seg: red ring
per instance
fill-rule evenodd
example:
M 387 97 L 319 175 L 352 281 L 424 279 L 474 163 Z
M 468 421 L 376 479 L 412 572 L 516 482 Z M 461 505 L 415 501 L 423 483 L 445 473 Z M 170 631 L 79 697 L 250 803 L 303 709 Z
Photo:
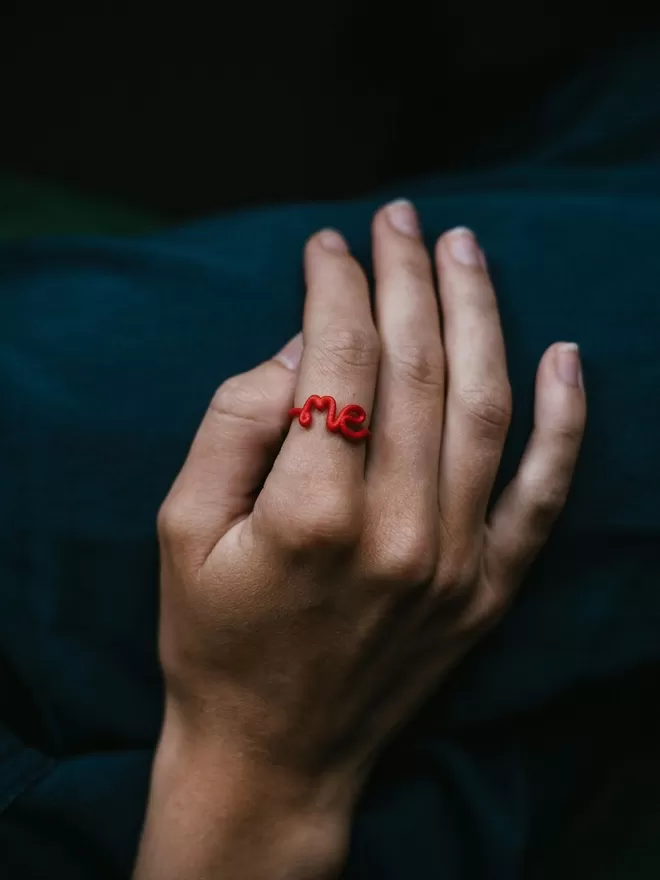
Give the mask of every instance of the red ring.
M 364 439 L 371 436 L 371 432 L 366 428 L 351 427 L 351 424 L 357 426 L 362 425 L 366 420 L 367 416 L 365 411 L 359 404 L 348 404 L 338 414 L 336 400 L 330 396 L 311 395 L 302 407 L 295 407 L 289 410 L 289 416 L 298 418 L 299 424 L 306 429 L 312 425 L 312 408 L 322 411 L 327 410 L 326 425 L 329 432 L 340 433 L 347 439 L 353 441 Z

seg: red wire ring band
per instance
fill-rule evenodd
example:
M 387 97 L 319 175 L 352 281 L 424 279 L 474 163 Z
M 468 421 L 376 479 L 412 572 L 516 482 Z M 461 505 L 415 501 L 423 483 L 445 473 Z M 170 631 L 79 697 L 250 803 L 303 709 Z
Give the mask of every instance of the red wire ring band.
M 330 396 L 311 395 L 302 407 L 295 407 L 289 410 L 289 414 L 292 418 L 297 417 L 300 425 L 304 428 L 309 428 L 312 423 L 312 408 L 321 411 L 327 410 L 326 421 L 327 430 L 334 433 L 341 433 L 347 440 L 356 441 L 369 437 L 372 433 L 365 427 L 358 427 L 366 421 L 367 416 L 365 411 L 359 404 L 348 404 L 337 413 L 337 407 L 336 400 Z

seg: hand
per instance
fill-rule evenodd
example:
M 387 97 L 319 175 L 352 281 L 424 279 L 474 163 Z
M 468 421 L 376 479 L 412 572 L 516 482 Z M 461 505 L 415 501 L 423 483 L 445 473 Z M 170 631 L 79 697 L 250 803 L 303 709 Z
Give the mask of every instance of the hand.
M 511 397 L 498 311 L 483 255 L 469 231 L 459 229 L 440 238 L 436 250 L 441 320 L 429 260 L 410 205 L 397 203 L 377 213 L 373 226 L 375 307 L 372 313 L 366 277 L 337 232 L 323 231 L 308 242 L 305 255 L 307 289 L 302 360 L 296 372 L 297 339 L 278 357 L 221 385 L 199 430 L 186 463 L 161 510 L 159 525 L 162 553 L 161 655 L 167 689 L 167 715 L 152 791 L 152 803 L 187 797 L 214 815 L 214 844 L 193 870 L 157 876 L 245 877 L 321 877 L 340 863 L 352 805 L 377 754 L 392 733 L 502 613 L 565 502 L 583 431 L 586 407 L 576 346 L 558 343 L 546 351 L 538 368 L 534 430 L 518 472 L 487 519 L 487 509 L 510 419 Z M 357 444 L 325 429 L 325 413 L 315 412 L 310 430 L 286 415 L 313 394 L 334 396 L 340 407 L 353 402 L 366 409 L 372 437 Z M 162 818 L 148 820 L 145 840 L 153 840 L 150 826 L 168 827 Z M 268 852 L 260 874 L 259 848 Z

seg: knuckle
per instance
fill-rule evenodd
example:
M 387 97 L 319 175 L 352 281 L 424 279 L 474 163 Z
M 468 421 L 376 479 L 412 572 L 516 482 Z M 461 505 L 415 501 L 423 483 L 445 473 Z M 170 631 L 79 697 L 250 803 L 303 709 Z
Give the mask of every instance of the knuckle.
M 251 421 L 260 421 L 259 415 L 264 399 L 263 393 L 255 384 L 247 383 L 242 376 L 234 376 L 222 383 L 214 394 L 210 404 L 210 411 L 213 415 L 223 418 L 236 418 Z
M 378 364 L 380 352 L 379 338 L 374 328 L 336 326 L 327 328 L 323 338 L 319 342 L 319 355 L 332 366 L 342 369 L 349 368 L 361 368 L 374 369 Z
M 506 591 L 499 590 L 489 581 L 480 550 L 466 543 L 454 542 L 446 532 L 436 579 L 433 586 L 439 612 L 444 615 L 449 614 L 456 618 L 458 628 L 466 635 L 474 635 L 487 629 L 502 613 L 507 603 Z
M 313 551 L 326 547 L 336 548 L 351 547 L 358 542 L 361 529 L 361 518 L 359 508 L 351 499 L 337 493 L 329 492 L 323 497 L 315 500 L 313 504 L 307 504 L 301 514 L 287 517 L 286 527 L 278 530 L 278 543 L 285 549 L 295 554 L 308 551 Z
M 560 483 L 553 480 L 547 480 L 540 483 L 536 482 L 528 486 L 525 493 L 529 499 L 528 505 L 537 523 L 550 525 L 558 515 L 564 506 L 568 492 L 568 486 L 562 482 Z
M 512 411 L 512 398 L 510 386 L 506 384 L 490 386 L 468 386 L 462 389 L 460 395 L 461 404 L 466 414 L 481 433 L 489 437 L 494 436 L 499 437 L 508 430 L 511 421 Z
M 511 597 L 509 593 L 503 589 L 499 589 L 486 582 L 481 591 L 480 600 L 477 605 L 478 611 L 477 618 L 478 622 L 483 624 L 488 625 L 497 620 L 504 612 L 510 603 Z
M 468 616 L 467 629 L 474 634 L 483 632 L 491 628 L 504 613 L 509 603 L 509 598 L 505 591 L 495 588 L 485 581 L 475 593 L 470 604 L 470 612 Z
M 441 353 L 430 351 L 427 347 L 413 344 L 399 345 L 392 354 L 393 368 L 403 379 L 408 385 L 435 393 L 443 388 L 444 382 L 444 363 Z
M 432 580 L 436 569 L 436 555 L 435 542 L 432 536 L 427 536 L 421 533 L 416 536 L 412 535 L 404 540 L 389 541 L 386 546 L 381 547 L 372 566 L 372 575 L 376 581 L 405 586 L 429 584 Z
M 193 523 L 189 508 L 177 499 L 168 498 L 162 504 L 157 515 L 157 532 L 160 542 L 165 545 L 172 545 L 180 543 L 188 538 L 193 531 Z
M 454 537 L 441 520 L 441 552 L 438 567 L 437 583 L 440 589 L 451 591 L 457 590 L 462 591 L 474 584 L 478 577 L 480 562 L 480 558 L 472 541 L 461 541 Z
M 474 615 L 475 597 L 477 590 L 477 585 L 474 576 L 470 574 L 469 566 L 458 568 L 454 568 L 440 564 L 439 573 L 433 584 L 432 594 L 438 610 L 443 614 L 465 622 L 467 629 L 472 629 L 471 619 Z
M 471 588 L 477 580 L 479 564 L 473 554 L 464 552 L 444 555 L 439 566 L 437 583 L 440 591 L 452 595 L 461 595 L 468 594 Z
M 577 451 L 581 443 L 583 435 L 583 424 L 572 421 L 567 421 L 560 424 L 556 425 L 553 432 L 555 441 L 562 447 L 569 447 L 574 450 L 573 456 L 577 456 Z

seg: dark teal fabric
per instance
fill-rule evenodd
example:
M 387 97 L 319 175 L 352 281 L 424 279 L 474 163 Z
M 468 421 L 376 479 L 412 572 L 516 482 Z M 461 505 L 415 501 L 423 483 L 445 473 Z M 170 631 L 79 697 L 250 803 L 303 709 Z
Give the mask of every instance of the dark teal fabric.
M 269 356 L 299 328 L 302 299 L 300 253 L 305 237 L 323 224 L 342 228 L 359 258 L 368 261 L 370 214 L 385 198 L 404 194 L 416 200 L 429 242 L 447 227 L 463 223 L 475 228 L 487 253 L 499 294 L 516 407 L 500 483 L 511 476 L 530 428 L 534 369 L 546 345 L 560 338 L 581 344 L 590 405 L 589 425 L 573 492 L 561 523 L 512 612 L 386 753 L 359 809 L 346 877 L 385 880 L 506 880 L 523 875 L 621 754 L 657 740 L 660 725 L 656 708 L 660 660 L 660 357 L 660 91 L 660 54 L 653 45 L 623 55 L 564 89 L 537 111 L 547 133 L 544 145 L 512 166 L 485 174 L 418 181 L 360 202 L 287 207 L 233 215 L 144 239 L 49 239 L 0 246 L 0 518 L 0 876 L 4 878 L 128 878 L 144 809 L 150 761 L 160 721 L 161 688 L 156 659 L 157 578 L 155 512 L 181 462 L 211 393 L 224 378 Z

